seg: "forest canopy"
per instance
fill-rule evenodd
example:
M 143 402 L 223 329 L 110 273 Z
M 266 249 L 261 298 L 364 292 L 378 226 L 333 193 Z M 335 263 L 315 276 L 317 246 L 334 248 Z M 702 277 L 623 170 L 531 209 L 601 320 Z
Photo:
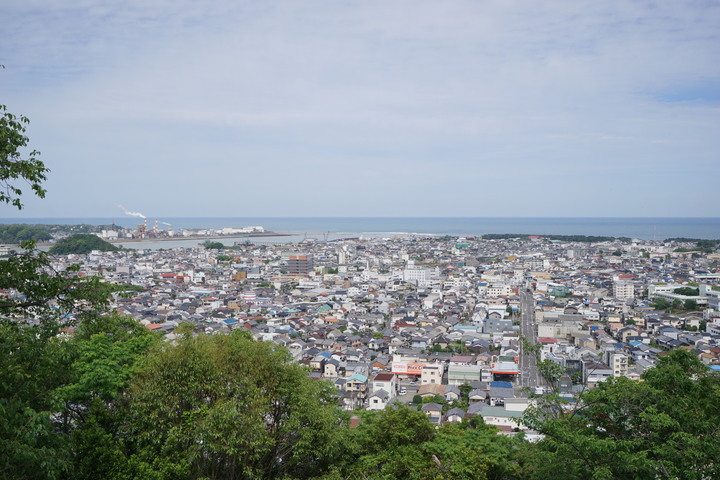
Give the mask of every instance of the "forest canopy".
M 23 241 L 31 240 L 40 241 L 46 241 L 51 239 L 52 235 L 46 226 L 36 225 L 14 224 L 8 225 L 0 225 L 0 243 L 9 244 L 18 244 Z
M 94 250 L 105 251 L 118 251 L 117 247 L 95 235 L 91 234 L 75 234 L 60 240 L 50 248 L 49 253 L 56 255 L 79 254 L 87 254 Z

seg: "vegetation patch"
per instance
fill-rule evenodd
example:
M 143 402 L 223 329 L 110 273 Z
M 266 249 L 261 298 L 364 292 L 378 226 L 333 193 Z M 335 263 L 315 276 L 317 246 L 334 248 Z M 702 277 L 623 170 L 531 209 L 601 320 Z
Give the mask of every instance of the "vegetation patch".
M 103 251 L 117 251 L 119 248 L 93 234 L 75 234 L 60 240 L 50 248 L 49 253 L 55 255 L 78 254 L 87 254 L 94 250 Z

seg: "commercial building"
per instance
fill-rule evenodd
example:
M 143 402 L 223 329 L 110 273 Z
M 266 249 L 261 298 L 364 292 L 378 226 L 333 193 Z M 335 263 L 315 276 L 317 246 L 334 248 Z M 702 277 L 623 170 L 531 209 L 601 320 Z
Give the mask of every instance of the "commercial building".
M 292 275 L 306 275 L 313 270 L 314 263 L 313 255 L 309 254 L 294 254 L 288 256 L 287 261 L 288 274 Z

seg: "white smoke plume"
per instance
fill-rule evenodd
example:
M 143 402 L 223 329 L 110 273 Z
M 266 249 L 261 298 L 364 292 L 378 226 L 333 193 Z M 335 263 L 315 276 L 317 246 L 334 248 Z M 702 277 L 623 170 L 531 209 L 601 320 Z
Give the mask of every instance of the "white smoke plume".
M 127 215 L 144 219 L 146 219 L 146 216 L 139 212 L 133 212 L 129 211 L 122 205 L 118 205 L 119 210 L 120 209 Z
M 172 226 L 172 224 L 165 222 L 159 222 L 162 224 L 168 226 Z

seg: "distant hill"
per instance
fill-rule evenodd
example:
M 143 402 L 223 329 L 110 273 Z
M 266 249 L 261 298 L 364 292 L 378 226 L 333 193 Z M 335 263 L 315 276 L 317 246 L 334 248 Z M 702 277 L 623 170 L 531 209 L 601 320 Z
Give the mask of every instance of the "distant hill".
M 7 244 L 18 244 L 23 241 L 28 240 L 45 241 L 50 240 L 52 236 L 47 226 L 37 225 L 13 224 L 8 225 L 0 225 L 0 243 Z
M 50 248 L 49 253 L 62 255 L 65 254 L 87 254 L 94 250 L 105 251 L 118 251 L 117 247 L 93 234 L 75 234 L 60 240 Z

